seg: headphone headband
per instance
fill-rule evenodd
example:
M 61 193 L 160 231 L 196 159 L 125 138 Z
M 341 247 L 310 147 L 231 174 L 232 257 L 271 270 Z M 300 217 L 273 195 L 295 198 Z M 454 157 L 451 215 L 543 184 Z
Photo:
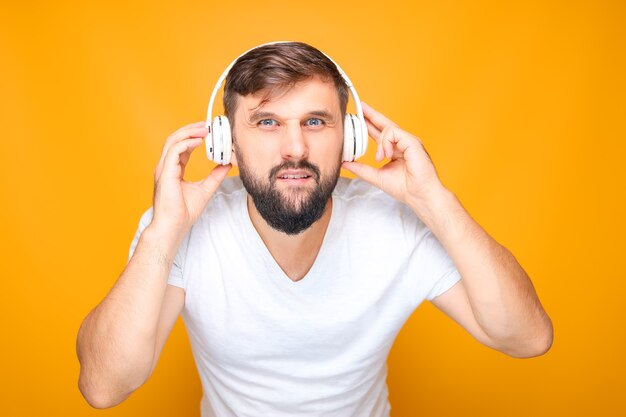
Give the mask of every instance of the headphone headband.
M 360 122 L 360 128 L 352 131 L 357 135 L 362 137 L 355 138 L 355 144 L 359 142 L 360 146 L 355 151 L 355 159 L 365 153 L 368 140 L 368 134 L 359 97 L 352 83 L 349 78 L 337 63 L 324 52 L 319 51 L 325 56 L 334 64 L 346 83 L 355 103 L 355 107 L 357 112 L 357 116 Z M 249 49 L 233 60 L 223 72 L 219 78 L 212 92 L 209 103 L 205 124 L 208 130 L 207 143 L 213 141 L 212 120 L 212 114 L 214 101 L 217 94 L 229 72 L 236 62 L 240 58 L 252 50 L 265 46 L 275 44 L 293 42 L 291 41 L 275 41 L 262 44 Z

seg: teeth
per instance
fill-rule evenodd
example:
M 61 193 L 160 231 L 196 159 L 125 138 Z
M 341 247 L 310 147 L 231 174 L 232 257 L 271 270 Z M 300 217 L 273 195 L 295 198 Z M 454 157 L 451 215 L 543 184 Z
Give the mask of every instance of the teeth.
M 293 179 L 308 178 L 308 175 L 284 175 L 280 177 L 283 179 Z

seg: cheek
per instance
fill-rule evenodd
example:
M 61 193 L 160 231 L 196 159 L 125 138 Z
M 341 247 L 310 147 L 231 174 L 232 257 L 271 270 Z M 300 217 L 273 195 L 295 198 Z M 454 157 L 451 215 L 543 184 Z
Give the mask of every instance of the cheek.
M 343 134 L 339 135 L 337 135 L 327 142 L 323 146 L 316 150 L 317 156 L 326 160 L 333 165 L 339 160 L 341 159 L 343 147 Z
M 269 165 L 280 155 L 280 150 L 276 143 L 269 138 L 257 132 L 251 131 L 247 131 L 245 134 L 238 138 L 235 147 L 240 161 L 243 157 L 247 169 L 253 172 L 265 169 Z
M 327 149 L 326 153 L 317 157 L 317 164 L 321 171 L 322 176 L 327 177 L 332 177 L 336 176 L 339 171 L 341 167 L 342 159 L 342 146 L 333 146 L 331 149 Z
M 261 181 L 266 181 L 271 170 L 271 169 L 282 162 L 281 160 L 276 160 L 276 153 L 267 150 L 262 147 L 254 148 L 256 147 L 246 147 L 243 151 L 238 151 L 239 157 L 238 161 L 241 171 L 241 166 L 244 165 L 244 170 L 250 175 Z

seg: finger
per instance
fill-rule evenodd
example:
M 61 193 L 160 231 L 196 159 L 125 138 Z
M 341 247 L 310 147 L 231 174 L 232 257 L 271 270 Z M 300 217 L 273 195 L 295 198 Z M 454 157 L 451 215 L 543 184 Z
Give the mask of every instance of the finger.
M 209 197 L 213 195 L 226 176 L 228 172 L 232 167 L 232 164 L 225 165 L 217 165 L 206 178 L 198 182 L 207 190 Z
M 377 112 L 377 111 L 367 104 L 363 102 L 361 102 L 363 110 L 363 113 L 366 119 L 370 121 L 379 131 L 382 131 L 385 127 L 390 126 L 399 126 L 381 113 Z
M 375 186 L 380 188 L 379 182 L 379 178 L 378 173 L 379 169 L 373 167 L 362 163 L 356 162 L 343 162 L 342 167 Z
M 159 175 L 163 165 L 166 156 L 170 148 L 175 144 L 188 138 L 204 138 L 208 133 L 207 128 L 199 124 L 204 122 L 193 123 L 180 129 L 173 133 L 167 138 L 163 148 L 161 156 L 155 170 L 155 176 Z
M 200 121 L 186 125 L 178 129 L 170 134 L 166 140 L 165 144 L 171 143 L 171 142 L 176 140 L 177 138 L 184 137 L 186 132 L 203 128 L 206 128 L 204 122 Z
M 365 120 L 367 127 L 369 136 L 372 137 L 377 143 L 379 138 L 381 130 L 380 130 L 372 124 L 369 120 L 365 119 Z
M 377 143 L 380 136 L 380 129 L 379 129 L 375 126 L 369 120 L 365 119 L 365 123 L 367 126 L 367 132 Z
M 190 158 L 193 149 L 183 152 L 180 156 L 180 163 L 183 169 L 187 164 Z
M 377 144 L 376 151 L 376 161 L 380 161 L 384 159 L 384 155 L 380 140 L 380 131 L 370 122 L 366 119 L 365 121 L 367 126 L 369 136 L 373 138 Z
M 381 145 L 383 149 L 384 156 L 391 159 L 400 157 L 412 146 L 416 145 L 416 142 L 411 139 L 409 134 L 398 127 L 394 126 L 388 126 L 381 132 L 380 139 Z
M 383 151 L 384 156 L 391 159 L 393 157 L 394 145 L 396 138 L 395 130 L 391 129 L 386 129 L 384 137 L 381 133 L 382 138 L 381 140 L 381 144 Z
M 201 144 L 203 143 L 203 138 L 189 138 L 171 146 L 164 160 L 162 170 L 158 178 L 159 181 L 162 178 L 173 178 L 182 179 L 182 168 L 184 168 L 181 164 L 181 154 L 192 151 Z
M 182 131 L 192 128 L 198 127 L 205 126 L 205 122 L 203 121 L 199 121 L 197 122 L 191 123 L 183 126 L 176 130 L 177 131 L 172 132 L 172 134 L 175 134 Z
M 186 125 L 178 129 L 169 135 L 164 144 L 164 148 L 167 147 L 185 137 L 185 132 L 189 132 L 191 130 L 196 130 L 205 127 L 204 122 L 200 121 L 202 122 L 197 122 Z M 168 152 L 164 152 L 165 155 Z
M 381 142 L 384 149 L 385 156 L 393 160 L 400 158 L 404 158 L 407 162 L 417 158 L 420 152 L 425 152 L 425 149 L 420 139 L 399 128 L 400 127 L 389 126 L 381 132 Z
M 205 137 L 208 133 L 208 129 L 203 126 L 193 126 L 196 124 L 193 124 L 181 129 L 180 129 L 169 136 L 166 140 L 163 151 L 163 155 L 166 155 L 168 150 L 172 145 L 181 141 L 182 140 L 193 137 Z

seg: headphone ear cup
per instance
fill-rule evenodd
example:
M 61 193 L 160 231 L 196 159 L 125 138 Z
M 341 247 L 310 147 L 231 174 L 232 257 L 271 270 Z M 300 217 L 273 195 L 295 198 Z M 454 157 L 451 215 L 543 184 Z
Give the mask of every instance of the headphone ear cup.
M 356 115 L 350 115 L 352 119 L 354 130 L 355 151 L 353 160 L 357 159 L 364 154 L 363 146 L 362 133 L 362 127 L 361 123 L 359 119 Z
M 222 124 L 221 128 L 222 132 L 222 145 L 221 164 L 225 165 L 230 163 L 232 154 L 232 136 L 230 122 L 226 116 L 221 116 Z
M 353 117 L 351 114 L 346 114 L 344 120 L 344 134 L 343 157 L 343 161 L 349 162 L 354 160 L 354 157 L 357 150 L 356 148 L 357 144 L 355 134 L 355 125 Z
M 212 161 L 213 159 L 213 154 L 214 148 L 213 141 L 214 135 L 212 123 L 207 125 L 209 132 L 205 139 L 206 154 L 208 159 Z
M 213 156 L 212 160 L 218 164 L 225 164 L 224 160 L 226 156 L 225 148 L 226 144 L 230 153 L 230 144 L 231 138 L 230 125 L 228 119 L 224 116 L 215 116 L 212 123 L 213 135 Z M 230 154 L 226 157 L 230 160 Z
M 212 120 L 212 148 L 211 161 L 218 162 L 221 146 L 221 139 L 222 135 L 221 128 L 221 124 L 218 115 Z
M 355 124 L 357 124 L 361 127 L 361 131 L 359 133 L 357 140 L 360 144 L 360 148 L 361 150 L 359 154 L 355 156 L 355 160 L 359 158 L 365 154 L 367 150 L 368 146 L 369 136 L 367 126 L 364 119 L 357 118 L 359 117 L 354 115 L 355 119 Z

